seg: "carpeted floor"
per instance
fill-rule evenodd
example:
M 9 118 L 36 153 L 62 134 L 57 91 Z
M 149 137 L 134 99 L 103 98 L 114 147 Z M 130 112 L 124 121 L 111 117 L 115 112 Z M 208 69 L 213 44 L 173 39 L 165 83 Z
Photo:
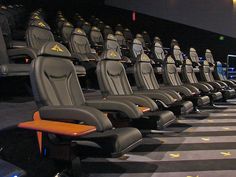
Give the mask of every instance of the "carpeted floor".
M 180 119 L 178 123 L 167 129 L 173 133 L 161 134 L 149 134 L 144 136 L 143 144 L 121 158 L 116 159 L 112 158 L 87 158 L 82 161 L 82 167 L 87 176 L 94 177 L 224 177 L 236 177 L 236 105 L 223 110 L 215 111 L 205 118 L 195 118 L 190 116 L 186 119 Z M 23 101 L 1 102 L 0 107 L 1 120 L 0 129 L 8 129 L 16 126 L 18 122 L 30 120 L 36 108 L 35 102 L 29 100 L 23 100 Z M 47 163 L 41 168 L 34 169 L 44 175 L 43 168 L 51 168 L 52 163 Z M 16 161 L 18 166 L 28 168 L 30 167 L 30 160 L 26 159 L 28 165 L 21 165 L 21 161 Z M 32 169 L 30 177 L 36 176 L 39 177 Z M 10 154 L 10 150 L 18 153 L 13 147 L 7 152 Z M 34 134 L 30 134 L 29 137 L 34 137 Z M 28 150 L 25 154 L 29 153 L 32 150 Z M 24 131 L 17 134 L 25 134 Z M 35 151 L 37 151 L 37 145 L 35 145 Z M 55 174 L 55 170 L 49 173 Z M 34 167 L 38 163 L 34 162 Z M 14 132 L 10 133 L 13 137 Z M 34 139 L 34 144 L 37 142 Z M 11 155 L 13 159 L 14 154 Z M 43 177 L 50 177 L 46 175 Z

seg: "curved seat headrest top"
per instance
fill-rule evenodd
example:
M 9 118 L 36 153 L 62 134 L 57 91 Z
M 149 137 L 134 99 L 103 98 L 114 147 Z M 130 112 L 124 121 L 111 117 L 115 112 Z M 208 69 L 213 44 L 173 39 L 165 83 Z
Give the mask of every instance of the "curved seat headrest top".
M 143 36 L 142 35 L 138 33 L 137 35 L 136 33 L 136 38 L 143 38 Z
M 105 25 L 104 29 L 111 29 L 111 27 L 109 25 Z
M 122 27 L 122 25 L 120 23 L 115 26 L 119 27 Z
M 45 21 L 41 20 L 36 20 L 32 21 L 29 25 L 29 26 L 36 27 L 48 30 L 49 31 L 52 29 L 50 27 Z
M 204 60 L 203 65 L 205 66 L 209 66 L 209 62 L 206 60 Z
M 115 35 L 123 36 L 123 33 L 121 31 L 117 31 L 116 30 Z
M 100 31 L 100 29 L 95 26 L 94 25 L 91 29 L 91 31 L 101 32 Z
M 104 24 L 104 22 L 103 21 L 99 21 L 99 24 Z
M 174 45 L 173 49 L 176 50 L 180 50 L 180 47 L 178 45 Z
M 154 48 L 163 48 L 162 44 L 157 41 L 156 41 L 154 46 L 156 47 Z
M 130 29 L 129 28 L 125 28 L 124 31 L 129 32 L 130 32 Z
M 121 59 L 121 57 L 118 52 L 114 51 L 116 50 L 108 49 L 110 50 L 106 50 L 105 53 L 104 51 L 101 57 L 102 60 L 111 60 L 120 61 Z
M 107 39 L 108 40 L 117 41 L 117 38 L 112 34 L 108 34 Z
M 175 64 L 175 62 L 173 58 L 171 57 L 173 56 L 168 56 L 166 60 L 165 59 L 167 65 L 168 64 Z
M 80 28 L 75 28 L 73 32 L 71 33 L 74 35 L 86 36 L 86 33 L 84 32 L 85 31 Z
M 140 62 L 151 63 L 151 61 L 149 57 L 147 57 L 149 56 L 144 53 L 142 53 L 138 55 L 137 58 L 137 62 Z
M 42 18 L 37 14 L 35 15 L 33 15 L 29 18 L 32 20 L 41 20 Z
M 142 43 L 139 39 L 135 38 L 133 41 L 133 44 L 142 45 Z
M 192 66 L 192 61 L 191 60 L 187 58 L 187 59 L 184 60 L 183 64 L 185 65 Z
M 204 53 L 212 53 L 210 49 L 206 49 L 206 52 Z
M 217 67 L 222 67 L 222 63 L 219 61 L 217 61 Z
M 196 51 L 196 49 L 194 48 L 190 48 L 190 52 L 195 53 Z
M 147 31 L 143 31 L 142 33 L 144 34 L 148 34 Z
M 73 27 L 71 28 L 75 27 L 69 22 L 65 22 L 64 24 L 63 22 L 63 27 Z
M 38 53 L 38 56 L 47 56 L 58 57 L 67 59 L 71 59 L 72 58 L 71 54 L 67 48 L 63 45 L 57 42 L 48 42 L 44 44 Z
M 85 21 L 83 25 L 91 25 L 89 22 Z

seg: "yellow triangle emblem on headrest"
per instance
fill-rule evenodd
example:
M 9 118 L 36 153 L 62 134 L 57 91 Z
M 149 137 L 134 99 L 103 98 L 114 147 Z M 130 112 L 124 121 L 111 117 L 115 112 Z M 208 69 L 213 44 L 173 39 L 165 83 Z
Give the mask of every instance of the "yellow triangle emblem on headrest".
M 117 55 L 115 51 L 111 51 L 110 54 L 111 57 L 117 57 Z
M 42 27 L 46 27 L 46 26 L 43 22 L 39 22 L 38 25 Z
M 57 44 L 55 45 L 50 49 L 53 51 L 59 52 L 63 52 L 63 51 Z
M 78 29 L 77 31 L 78 33 L 82 33 L 81 29 Z

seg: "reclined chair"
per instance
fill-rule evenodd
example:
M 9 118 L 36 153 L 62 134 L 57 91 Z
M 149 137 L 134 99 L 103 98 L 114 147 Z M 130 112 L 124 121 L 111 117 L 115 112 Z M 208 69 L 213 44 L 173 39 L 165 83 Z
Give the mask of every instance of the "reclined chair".
M 95 22 L 94 26 L 95 26 L 99 29 L 101 30 L 99 31 L 103 31 L 105 27 L 105 25 L 103 21 L 100 21 L 96 24 Z
M 27 45 L 30 47 L 37 53 L 46 42 L 55 41 L 54 37 L 51 31 L 50 32 L 50 28 L 44 21 L 38 20 L 36 20 L 31 23 L 26 32 L 26 37 Z M 85 68 L 79 65 L 76 65 L 76 69 L 78 76 L 82 76 L 86 75 L 86 73 Z M 56 47 L 55 50 L 57 50 Z
M 127 43 L 125 38 L 122 32 L 118 31 L 115 32 L 115 36 L 117 40 L 117 41 L 121 48 L 122 54 L 127 57 L 130 57 L 130 51 L 129 47 L 130 48 Z
M 82 28 L 84 32 L 85 32 L 88 37 L 89 35 L 92 27 L 91 24 L 88 22 L 84 22 L 84 23 L 81 28 Z
M 220 91 L 223 95 L 224 100 L 226 100 L 230 98 L 234 98 L 236 94 L 234 89 L 229 88 L 228 85 L 221 81 L 215 81 L 209 64 L 208 61 L 205 60 L 200 67 L 200 72 L 201 78 L 203 82 L 207 82 L 208 83 L 218 91 Z
M 181 67 L 184 61 L 183 54 L 179 46 L 178 45 L 174 45 L 172 51 L 172 57 L 174 58 L 176 66 L 179 67 Z
M 64 22 L 63 24 L 60 32 L 63 44 L 66 44 L 64 45 L 68 46 L 71 35 L 74 29 L 73 25 L 72 24 L 68 22 Z
M 93 26 L 90 33 L 90 39 L 91 47 L 96 50 L 96 52 L 100 55 L 102 53 L 104 44 L 104 40 L 101 32 L 100 29 L 95 26 Z
M 203 95 L 206 95 L 210 97 L 211 99 L 211 105 L 213 105 L 215 100 L 216 101 L 222 99 L 222 93 L 217 91 L 209 84 L 202 82 L 199 83 L 194 71 L 193 65 L 190 59 L 185 59 L 182 66 L 182 75 L 184 83 L 189 84 L 190 84 L 196 87 L 201 91 Z
M 131 64 L 131 60 L 122 53 L 121 46 L 119 45 L 117 40 L 115 36 L 111 34 L 110 33 L 107 37 L 106 41 L 105 42 L 105 50 L 113 50 L 117 52 L 121 57 L 121 62 L 125 63 L 126 64 Z
M 157 112 L 157 106 L 152 99 L 156 100 L 157 102 L 161 100 L 165 100 L 167 105 L 174 103 L 176 100 L 161 93 L 141 92 L 133 92 L 130 85 L 126 75 L 124 66 L 120 62 L 121 58 L 118 53 L 112 50 L 109 50 L 103 53 L 103 59 L 97 63 L 97 75 L 100 88 L 102 93 L 107 99 L 118 100 L 127 100 L 132 102 L 135 104 L 147 107 L 149 107 L 152 112 L 146 115 L 153 118 L 148 120 L 144 124 L 150 124 L 150 120 L 154 129 L 155 127 L 159 129 L 167 126 L 174 122 L 176 118 L 173 113 L 169 111 L 165 111 Z
M 133 39 L 133 35 L 131 31 L 129 30 L 131 29 L 125 28 L 123 32 L 124 38 L 125 36 L 126 42 L 129 44 L 127 45 L 131 45 L 133 41 L 134 37 Z
M 96 106 L 100 106 L 108 104 L 112 105 L 112 103 L 106 100 L 85 101 L 76 73 L 74 66 L 70 59 L 72 57 L 69 51 L 61 44 L 54 42 L 47 42 L 39 52 L 39 57 L 33 61 L 31 73 L 31 82 L 36 103 L 39 108 L 39 116 L 41 120 L 69 122 L 75 124 L 79 124 L 95 126 L 97 131 L 93 133 L 74 139 L 72 136 L 69 141 L 61 136 L 51 135 L 47 137 L 49 151 L 47 150 L 49 156 L 53 158 L 67 160 L 77 156 L 81 152 L 77 152 L 82 146 L 86 147 L 87 156 L 90 147 L 95 156 L 99 154 L 112 157 L 118 157 L 131 150 L 141 143 L 142 136 L 138 129 L 134 128 L 114 128 L 109 120 L 104 113 L 93 107 Z M 53 50 L 56 46 L 62 50 Z M 119 110 L 119 105 L 115 107 Z
M 195 110 L 198 111 L 197 108 L 197 107 L 206 105 L 210 103 L 210 98 L 207 96 L 201 96 L 201 92 L 195 86 L 188 84 L 183 84 L 181 80 L 178 72 L 175 63 L 174 59 L 170 56 L 166 58 L 164 62 L 164 69 L 163 67 L 164 72 L 163 77 L 165 84 L 166 84 L 172 89 L 178 92 L 180 92 L 183 97 L 184 100 L 189 100 L 193 102 Z
M 214 70 L 215 62 L 214 58 L 213 57 L 212 53 L 210 49 L 206 49 L 205 54 L 205 59 L 208 61 L 209 65 L 210 66 L 212 71 Z
M 146 43 L 143 36 L 140 34 L 136 34 L 136 39 L 138 39 L 142 44 L 143 49 L 146 54 L 150 56 L 151 52 L 151 51 L 148 47 L 147 45 L 146 47 Z
M 152 44 L 150 36 L 147 31 L 143 31 L 142 34 L 144 40 L 146 45 L 149 49 L 152 47 Z
M 106 25 L 103 30 L 103 36 L 105 40 L 109 34 L 114 34 L 113 30 L 112 29 L 109 25 Z
M 122 31 L 124 30 L 122 25 L 121 24 L 117 24 L 115 28 L 115 32 L 116 31 L 124 32 Z
M 36 58 L 36 54 L 32 49 L 28 48 L 24 47 L 26 48 L 7 49 L 3 36 L 1 28 L 0 29 L 0 42 L 1 46 L 0 51 L 0 77 L 15 76 L 27 76 L 29 75 L 30 67 L 30 61 Z
M 162 44 L 159 38 L 155 38 L 153 51 L 154 57 L 154 62 L 158 65 L 156 66 L 160 67 L 162 66 L 164 61 L 166 57 Z
M 134 72 L 136 83 L 138 90 L 145 91 L 156 92 L 160 93 L 164 95 L 168 95 L 174 99 L 177 100 L 174 104 L 170 105 L 169 105 L 167 109 L 172 111 L 173 112 L 177 115 L 186 114 L 192 111 L 193 111 L 193 106 L 192 102 L 188 101 L 183 101 L 182 98 L 177 92 L 170 89 L 164 87 L 160 87 L 156 79 L 153 68 L 151 64 L 151 60 L 150 59 L 145 53 L 139 55 L 136 62 L 134 66 Z

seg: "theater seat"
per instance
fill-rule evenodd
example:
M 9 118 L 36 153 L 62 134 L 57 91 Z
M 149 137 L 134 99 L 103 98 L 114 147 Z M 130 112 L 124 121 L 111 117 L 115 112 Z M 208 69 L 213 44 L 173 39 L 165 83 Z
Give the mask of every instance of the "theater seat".
M 82 28 L 85 33 L 86 33 L 87 37 L 89 36 L 92 26 L 91 25 L 89 22 L 84 22 L 84 23 L 81 28 Z
M 114 34 L 113 30 L 112 29 L 109 25 L 105 25 L 105 26 L 103 30 L 103 36 L 105 40 L 109 34 Z
M 125 28 L 123 32 L 123 34 L 128 44 L 131 45 L 133 40 L 133 35 L 129 28 Z
M 39 108 L 39 112 L 41 119 L 45 120 L 60 121 L 70 120 L 78 123 L 92 125 L 96 127 L 97 132 L 82 137 L 73 141 L 73 145 L 72 146 L 75 153 L 78 146 L 82 146 L 81 141 L 87 141 L 88 143 L 84 145 L 89 147 L 92 143 L 94 145 L 89 148 L 95 148 L 93 152 L 98 153 L 95 149 L 102 150 L 106 156 L 118 157 L 138 146 L 142 139 L 141 133 L 136 128 L 114 128 L 108 118 L 100 111 L 88 105 L 83 95 L 76 73 L 74 66 L 70 60 L 71 56 L 70 52 L 61 44 L 54 42 L 47 42 L 39 52 L 38 58 L 33 61 L 33 63 L 30 76 L 35 100 Z M 54 50 L 55 46 L 61 50 Z
M 144 40 L 146 45 L 149 49 L 152 47 L 152 44 L 150 36 L 148 32 L 147 31 L 143 31 L 142 34 Z
M 60 35 L 61 33 L 62 40 L 64 44 L 68 45 L 71 35 L 74 29 L 73 25 L 69 22 L 64 22 L 61 28 Z
M 149 91 L 154 92 L 158 92 L 160 93 L 169 95 L 171 97 L 176 100 L 174 104 L 169 105 L 167 109 L 172 111 L 176 114 L 178 115 L 182 114 L 186 114 L 192 111 L 193 110 L 193 106 L 192 102 L 188 101 L 182 101 L 182 97 L 175 91 L 167 88 L 161 88 L 158 83 L 155 76 L 153 68 L 151 64 L 151 60 L 150 59 L 145 53 L 139 55 L 136 62 L 134 66 L 134 73 L 136 84 L 139 90 Z
M 152 99 L 156 100 L 160 100 L 164 99 L 168 105 L 176 101 L 170 97 L 166 95 L 161 93 L 147 92 L 144 91 L 140 92 L 141 91 L 134 92 L 131 87 L 127 78 L 124 66 L 120 63 L 121 58 L 118 53 L 113 50 L 109 50 L 105 52 L 104 51 L 102 60 L 98 62 L 97 67 L 97 75 L 100 88 L 104 96 L 105 96 L 109 99 L 128 100 L 136 104 L 141 105 L 145 105 L 151 109 L 153 117 L 147 120 L 152 121 L 152 126 L 158 128 L 163 128 L 169 125 L 175 121 L 175 117 L 172 112 L 168 111 L 163 111 L 157 112 L 157 106 Z M 151 123 L 147 123 L 147 125 L 149 124 Z
M 122 25 L 121 24 L 117 24 L 115 28 L 116 31 L 124 32 L 122 31 L 124 30 Z
M 103 50 L 104 42 L 104 40 L 101 32 L 100 29 L 95 26 L 93 26 L 90 33 L 90 39 L 91 47 L 95 49 L 98 54 L 101 54 Z

